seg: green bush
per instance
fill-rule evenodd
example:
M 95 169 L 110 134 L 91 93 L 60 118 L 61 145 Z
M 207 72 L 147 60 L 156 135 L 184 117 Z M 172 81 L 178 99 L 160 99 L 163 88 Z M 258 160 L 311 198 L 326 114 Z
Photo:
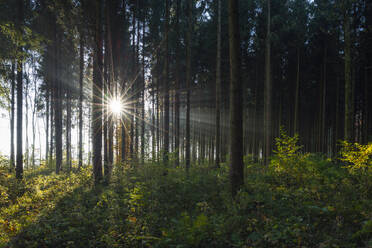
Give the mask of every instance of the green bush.
M 356 143 L 350 143 L 346 141 L 341 141 L 341 151 L 340 149 L 341 161 L 347 162 L 345 167 L 352 173 L 356 173 L 358 171 L 367 172 L 368 170 L 372 170 L 372 143 L 371 143 L 364 145 Z
M 292 137 L 291 138 L 281 126 L 280 133 L 280 137 L 275 138 L 275 146 L 274 155 L 271 160 L 270 165 L 274 172 L 280 176 L 285 180 L 291 180 L 293 177 L 297 182 L 301 182 L 305 173 L 307 172 L 306 161 L 309 155 L 301 152 L 302 146 L 298 144 L 299 142 L 299 138 L 298 134 Z

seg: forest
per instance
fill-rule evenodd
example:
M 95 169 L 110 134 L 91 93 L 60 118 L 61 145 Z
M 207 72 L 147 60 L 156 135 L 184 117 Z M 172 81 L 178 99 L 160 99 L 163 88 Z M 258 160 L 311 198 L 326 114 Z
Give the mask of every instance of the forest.
M 0 247 L 236 247 L 369 248 L 372 244 L 372 0 L 1 0 L 0 8 Z

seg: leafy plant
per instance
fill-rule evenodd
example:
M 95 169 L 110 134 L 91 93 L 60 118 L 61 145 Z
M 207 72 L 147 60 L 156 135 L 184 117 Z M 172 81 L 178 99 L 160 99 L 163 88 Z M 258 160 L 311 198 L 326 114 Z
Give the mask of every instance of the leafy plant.
M 299 137 L 297 133 L 292 137 L 288 135 L 282 126 L 280 129 L 280 136 L 275 139 L 276 146 L 274 151 L 273 151 L 275 155 L 271 161 L 271 166 L 276 173 L 283 173 L 287 175 L 292 175 L 300 179 L 302 172 L 306 169 L 304 165 L 305 161 L 309 154 L 303 154 L 301 151 L 302 146 L 298 144 L 299 142 Z
M 358 171 L 363 171 L 365 172 L 372 169 L 372 143 L 371 143 L 364 145 L 356 143 L 350 143 L 346 141 L 341 141 L 341 147 L 340 154 L 341 156 L 340 160 L 343 161 L 347 163 L 345 167 L 349 170 L 350 173 L 354 173 Z

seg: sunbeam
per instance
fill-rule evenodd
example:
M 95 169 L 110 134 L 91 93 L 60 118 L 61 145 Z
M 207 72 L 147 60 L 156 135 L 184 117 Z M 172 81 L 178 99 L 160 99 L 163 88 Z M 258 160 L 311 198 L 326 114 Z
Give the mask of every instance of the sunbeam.
M 117 115 L 121 115 L 123 111 L 124 107 L 124 104 L 120 99 L 116 98 L 112 98 L 111 100 L 110 98 L 109 105 L 109 110 L 113 113 L 111 114 Z

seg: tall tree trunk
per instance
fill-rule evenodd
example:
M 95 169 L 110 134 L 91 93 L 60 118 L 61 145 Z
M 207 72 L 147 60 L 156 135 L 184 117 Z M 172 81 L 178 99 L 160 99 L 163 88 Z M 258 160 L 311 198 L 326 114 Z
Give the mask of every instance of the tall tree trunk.
M 16 166 L 16 179 L 23 179 L 23 151 L 22 147 L 23 141 L 22 143 L 23 134 L 22 136 L 23 127 L 22 123 L 23 119 L 23 107 L 22 109 L 23 101 L 23 66 L 22 59 L 17 60 L 17 143 Z M 18 0 L 18 23 L 20 31 L 22 32 L 23 16 L 23 0 Z M 22 47 L 18 47 L 19 51 L 23 51 Z
M 109 111 L 109 101 L 112 99 L 109 99 L 109 85 L 109 46 L 108 42 L 109 38 L 109 3 L 107 2 L 103 4 L 105 4 L 105 24 L 104 45 L 104 54 L 103 75 L 104 79 L 103 80 L 103 101 L 104 103 L 102 107 L 103 109 L 103 142 L 104 142 L 103 146 L 104 160 L 103 158 L 104 163 L 103 168 L 104 166 L 104 170 L 105 181 L 106 183 L 106 175 L 108 175 L 109 166 L 108 141 L 108 134 L 109 116 L 113 115 Z
M 192 16 L 192 10 L 193 2 L 195 2 L 190 0 L 188 1 L 187 10 L 187 17 L 188 27 L 186 40 L 187 44 L 186 53 L 186 152 L 185 156 L 186 164 L 186 170 L 188 173 L 190 166 L 190 112 L 190 90 L 192 77 L 191 64 L 191 39 L 193 27 Z
M 121 118 L 121 122 L 120 120 L 121 125 L 120 130 L 121 128 L 121 142 L 120 146 L 121 154 L 121 162 L 124 163 L 126 158 L 126 154 L 127 130 L 125 126 L 125 123 L 126 119 L 124 115 L 124 114 L 119 118 Z M 124 64 L 122 61 L 124 60 L 120 60 L 122 69 L 120 71 L 122 77 L 121 80 L 121 90 L 120 94 L 122 98 L 123 96 L 124 98 L 126 90 L 125 87 L 125 82 L 124 78 L 125 78 L 124 68 Z M 123 8 L 126 9 L 126 2 L 127 1 L 123 0 Z M 126 20 L 125 14 L 125 10 L 124 13 L 124 18 L 122 19 Z
M 16 66 L 14 60 L 12 63 L 11 86 L 11 104 L 10 123 L 10 128 L 11 134 L 10 132 L 11 137 L 10 144 L 10 167 L 9 169 L 11 173 L 14 170 L 15 166 L 15 160 L 14 141 L 14 130 L 15 110 L 15 83 L 16 85 L 15 78 L 15 68 Z
M 325 100 L 326 94 L 325 96 L 326 90 L 326 64 L 327 48 L 328 47 L 324 46 L 323 61 L 321 68 L 321 81 L 319 89 L 319 108 L 318 123 L 319 127 L 318 136 L 318 152 L 324 152 L 325 138 Z
M 66 164 L 70 172 L 72 169 L 71 149 L 71 120 L 72 116 L 71 111 L 71 99 L 69 95 L 71 93 L 67 92 L 66 101 L 66 113 L 67 111 L 66 120 Z
M 34 102 L 32 112 L 32 153 L 31 158 L 32 160 L 31 164 L 33 169 L 35 166 L 35 147 L 36 127 L 36 123 L 35 116 L 36 118 L 37 105 L 36 105 L 38 93 L 37 90 L 37 84 L 35 80 L 34 83 Z M 41 149 L 40 152 L 41 154 Z
M 160 81 L 158 76 L 156 86 L 156 128 L 156 147 L 157 149 L 156 154 L 157 158 L 156 161 L 159 162 L 160 162 L 159 154 L 160 150 L 160 106 L 159 85 Z M 159 75 L 158 72 L 157 75 Z
M 228 8 L 229 12 L 229 40 L 230 62 L 230 153 L 231 160 L 230 171 L 230 175 L 232 195 L 235 196 L 237 192 L 244 183 L 243 147 L 243 134 L 242 119 L 243 113 L 241 104 L 243 99 L 242 92 L 242 85 L 240 69 L 241 65 L 240 52 L 240 40 L 239 25 L 238 0 L 229 0 L 229 4 Z
M 164 79 L 163 77 L 164 85 L 164 143 L 163 152 L 164 150 L 163 158 L 163 162 L 166 167 L 167 167 L 169 158 L 168 159 L 169 153 L 169 130 L 170 132 L 169 125 L 169 53 L 168 49 L 169 43 L 168 39 L 169 25 L 169 0 L 165 0 L 165 34 L 164 43 L 165 41 L 164 56 Z
M 341 137 L 339 133 L 340 133 L 340 80 L 338 75 L 337 74 L 336 81 L 337 86 L 336 91 L 336 97 L 335 116 L 335 126 L 334 130 L 333 149 L 333 154 L 335 155 L 337 152 L 337 142 L 340 137 Z
M 78 154 L 79 159 L 78 170 L 79 168 L 79 171 L 83 164 L 83 89 L 84 69 L 84 45 L 85 47 L 84 41 L 83 26 L 80 31 L 80 50 L 79 73 L 79 146 L 78 144 L 79 156 Z
M 344 139 L 350 142 L 354 141 L 353 140 L 353 116 L 354 118 L 353 104 L 352 99 L 353 101 L 353 88 L 351 76 L 351 53 L 350 22 L 350 18 L 347 10 L 345 10 L 344 23 L 344 39 L 345 43 L 344 46 L 345 60 L 344 64 L 345 68 L 345 110 Z
M 293 130 L 293 134 L 295 134 L 299 132 L 298 127 L 299 129 L 299 105 L 300 79 L 300 49 L 301 48 L 297 47 L 297 63 L 296 82 L 295 97 L 294 116 L 294 121 Z
M 217 0 L 218 4 L 218 11 L 217 34 L 217 46 L 216 67 L 216 118 L 215 123 L 216 121 L 216 129 L 215 138 L 216 150 L 215 167 L 219 169 L 220 163 L 220 128 L 221 102 L 221 49 L 221 0 Z
M 93 162 L 93 169 L 94 181 L 96 185 L 100 183 L 102 179 L 102 88 L 103 84 L 102 75 L 102 38 L 101 15 L 101 10 L 102 0 L 95 0 L 96 7 L 95 30 L 95 37 L 93 71 L 93 91 L 92 122 L 92 128 Z
M 26 149 L 25 153 L 26 161 L 25 168 L 28 169 L 29 167 L 29 134 L 28 130 L 29 124 L 29 120 L 28 116 L 29 110 L 28 98 L 29 94 L 28 89 L 29 91 L 29 79 L 27 76 L 25 79 L 26 86 L 25 84 L 25 108 L 26 112 L 25 117 L 25 136 L 26 134 L 25 141 L 25 149 Z M 27 72 L 28 71 L 24 72 L 27 73 Z
M 108 97 L 108 58 L 107 31 L 107 24 L 106 27 L 106 33 L 104 43 L 105 44 L 104 51 L 105 51 L 104 55 L 103 76 L 104 77 L 103 82 L 103 101 L 104 103 L 102 107 L 103 111 L 103 151 L 104 157 L 103 159 L 104 163 L 103 168 L 104 166 L 104 175 L 106 175 L 108 167 L 108 116 L 109 106 L 108 101 L 111 101 Z M 107 9 L 107 4 L 106 7 Z
M 152 150 L 152 161 L 155 162 L 156 160 L 156 134 L 155 129 L 156 125 L 155 114 L 155 92 L 152 92 L 152 123 L 151 128 Z
M 176 22 L 175 26 L 176 34 L 176 56 L 175 81 L 175 134 L 175 138 L 174 142 L 175 146 L 175 153 L 176 157 L 175 160 L 176 166 L 179 166 L 180 161 L 179 157 L 180 151 L 180 93 L 179 95 L 180 87 L 180 59 L 179 55 L 180 51 L 179 47 L 180 37 L 179 27 L 180 9 L 180 0 L 176 0 Z
M 49 151 L 49 128 L 50 110 L 50 90 L 48 86 L 47 90 L 46 101 L 46 114 L 45 137 L 45 144 L 46 150 L 45 155 L 45 159 L 46 163 L 48 161 Z
M 55 134 L 54 127 L 54 115 L 55 117 L 54 111 L 55 99 L 54 101 L 55 92 L 54 94 L 55 89 L 52 89 L 50 93 L 50 101 L 51 99 L 50 108 L 50 143 L 49 158 L 49 162 L 52 162 L 53 158 L 54 148 L 54 132 Z
M 145 86 L 145 37 L 145 17 L 144 17 L 142 29 L 142 89 L 141 110 L 142 111 L 141 116 L 141 162 L 144 163 L 145 159 Z
M 54 77 L 55 81 L 55 95 L 54 99 L 55 103 L 54 105 L 55 109 L 54 108 L 55 120 L 54 118 L 55 124 L 55 132 L 56 166 L 56 174 L 58 174 L 62 168 L 62 112 L 62 90 L 60 70 L 59 61 L 61 49 L 59 39 L 62 38 L 58 36 L 59 32 L 56 31 L 55 41 L 56 47 L 55 45 L 56 53 L 54 66 L 55 68 L 55 73 Z
M 112 52 L 112 44 L 111 21 L 110 16 L 112 12 L 112 7 L 111 1 L 107 3 L 107 11 L 106 15 L 107 19 L 107 38 L 108 48 L 106 52 L 108 53 L 107 78 L 107 82 L 106 80 L 107 86 L 108 96 L 114 96 L 114 87 L 113 82 L 115 78 L 113 57 Z M 110 181 L 114 157 L 113 145 L 114 143 L 114 121 L 116 117 L 108 113 L 108 119 L 106 125 L 108 126 L 107 135 L 107 151 L 108 155 L 107 166 L 105 169 L 105 179 L 107 183 Z M 118 91 L 115 89 L 115 93 Z M 121 116 L 118 117 L 121 118 Z M 106 97 L 107 99 L 107 94 Z
M 136 85 L 137 73 L 137 69 L 136 62 L 137 64 L 136 55 L 135 37 L 136 29 L 136 9 L 135 5 L 133 5 L 132 26 L 132 64 L 132 79 L 133 81 L 131 85 L 129 85 L 131 93 L 133 93 L 131 95 L 133 98 L 135 94 L 134 85 Z M 130 157 L 133 162 L 134 158 L 134 124 L 135 106 L 135 102 L 131 104 L 131 113 L 132 111 L 130 118 Z
M 139 15 L 139 0 L 136 0 L 136 10 L 138 14 L 137 17 L 136 33 L 135 54 L 136 54 L 135 59 L 136 68 L 135 72 L 136 82 L 134 86 L 135 107 L 134 110 L 135 123 L 134 130 L 135 130 L 134 137 L 134 147 L 135 147 L 134 151 L 135 157 L 134 157 L 136 165 L 138 163 L 138 159 L 139 151 L 138 153 L 139 141 L 139 126 L 140 120 L 139 116 L 140 98 L 140 83 L 141 83 L 139 79 L 140 72 L 139 43 L 139 36 L 140 36 L 139 32 L 140 28 Z
M 271 78 L 271 38 L 270 23 L 271 21 L 270 0 L 267 0 L 267 29 L 265 45 L 265 73 L 264 96 L 264 152 L 264 162 L 266 165 L 269 161 L 268 160 L 271 153 L 272 131 L 272 125 L 271 121 L 272 111 L 271 100 L 272 96 L 271 89 L 272 91 Z

